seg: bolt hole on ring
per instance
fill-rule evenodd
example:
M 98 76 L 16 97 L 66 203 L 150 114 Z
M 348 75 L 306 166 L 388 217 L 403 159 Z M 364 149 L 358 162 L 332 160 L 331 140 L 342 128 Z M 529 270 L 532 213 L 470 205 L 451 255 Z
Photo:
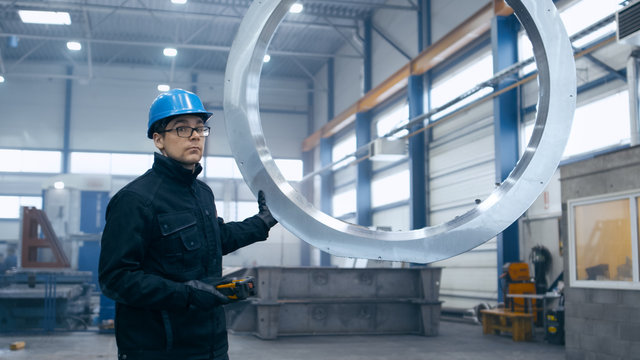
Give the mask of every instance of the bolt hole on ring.
M 409 231 L 379 231 L 338 220 L 319 210 L 287 182 L 277 167 L 266 144 L 259 115 L 259 86 L 264 54 L 278 26 L 295 0 L 265 0 L 254 1 L 243 19 L 231 49 L 225 74 L 224 109 L 227 133 L 232 151 L 245 181 L 254 194 L 264 189 L 272 213 L 290 232 L 312 245 L 335 256 L 427 263 L 442 260 L 470 250 L 499 234 L 522 215 L 542 192 L 557 168 L 567 141 L 575 108 L 576 90 L 575 67 L 571 45 L 557 10 L 551 0 L 507 0 L 531 40 L 538 69 L 538 97 L 536 121 L 530 142 L 511 173 L 487 198 L 465 213 L 445 223 Z

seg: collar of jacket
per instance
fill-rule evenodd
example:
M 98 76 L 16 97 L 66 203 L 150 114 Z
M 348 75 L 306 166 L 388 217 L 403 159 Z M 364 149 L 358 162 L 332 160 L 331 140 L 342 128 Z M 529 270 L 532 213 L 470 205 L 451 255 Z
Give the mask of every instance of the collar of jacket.
M 195 165 L 195 169 L 192 171 L 183 167 L 180 163 L 164 155 L 154 152 L 154 159 L 153 170 L 160 174 L 180 183 L 191 185 L 195 180 L 202 170 L 202 166 L 198 163 Z

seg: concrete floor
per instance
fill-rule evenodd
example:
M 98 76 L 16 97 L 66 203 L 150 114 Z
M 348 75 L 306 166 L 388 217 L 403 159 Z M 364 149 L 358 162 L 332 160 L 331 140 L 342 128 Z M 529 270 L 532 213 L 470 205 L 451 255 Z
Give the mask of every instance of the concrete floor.
M 317 360 L 332 359 L 355 360 L 399 359 L 406 360 L 430 359 L 434 360 L 445 359 L 449 360 L 542 359 L 549 360 L 564 359 L 564 347 L 545 343 L 540 328 L 535 340 L 530 342 L 513 342 L 508 335 L 483 335 L 481 326 L 459 322 L 441 321 L 439 337 L 425 337 L 409 335 L 343 336 L 312 336 L 282 337 L 276 340 L 267 341 L 261 340 L 251 335 L 229 335 L 231 360 L 258 360 L 268 359 L 291 360 Z M 117 360 L 114 335 L 99 334 L 95 332 L 68 332 L 49 335 L 39 334 L 22 334 L 0 335 L 0 359 L 5 360 L 29 359 L 66 360 L 79 360 L 94 359 Z M 26 348 L 18 351 L 9 351 L 9 345 L 16 341 L 26 341 Z

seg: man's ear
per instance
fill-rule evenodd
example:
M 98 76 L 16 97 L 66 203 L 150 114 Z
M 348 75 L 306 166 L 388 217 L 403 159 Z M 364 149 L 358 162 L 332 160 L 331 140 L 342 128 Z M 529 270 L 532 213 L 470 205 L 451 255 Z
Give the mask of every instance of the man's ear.
M 154 133 L 153 136 L 154 145 L 162 152 L 164 151 L 164 136 L 158 133 Z

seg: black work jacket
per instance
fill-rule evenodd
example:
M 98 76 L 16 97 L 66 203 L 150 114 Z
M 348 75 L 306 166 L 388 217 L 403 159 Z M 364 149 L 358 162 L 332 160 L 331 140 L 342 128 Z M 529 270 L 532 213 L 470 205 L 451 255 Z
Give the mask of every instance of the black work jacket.
M 225 358 L 228 348 L 224 310 L 220 306 L 211 311 L 203 311 L 190 306 L 188 292 L 184 282 L 209 277 L 220 277 L 222 270 L 222 256 L 254 242 L 267 239 L 269 229 L 262 219 L 255 215 L 241 222 L 225 223 L 217 214 L 212 190 L 203 182 L 195 178 L 203 168 L 197 163 L 195 171 L 188 170 L 172 159 L 156 153 L 153 167 L 119 191 L 110 201 L 106 213 L 106 223 L 102 238 L 99 268 L 99 280 L 103 293 L 116 301 L 115 333 L 120 359 L 176 359 Z

